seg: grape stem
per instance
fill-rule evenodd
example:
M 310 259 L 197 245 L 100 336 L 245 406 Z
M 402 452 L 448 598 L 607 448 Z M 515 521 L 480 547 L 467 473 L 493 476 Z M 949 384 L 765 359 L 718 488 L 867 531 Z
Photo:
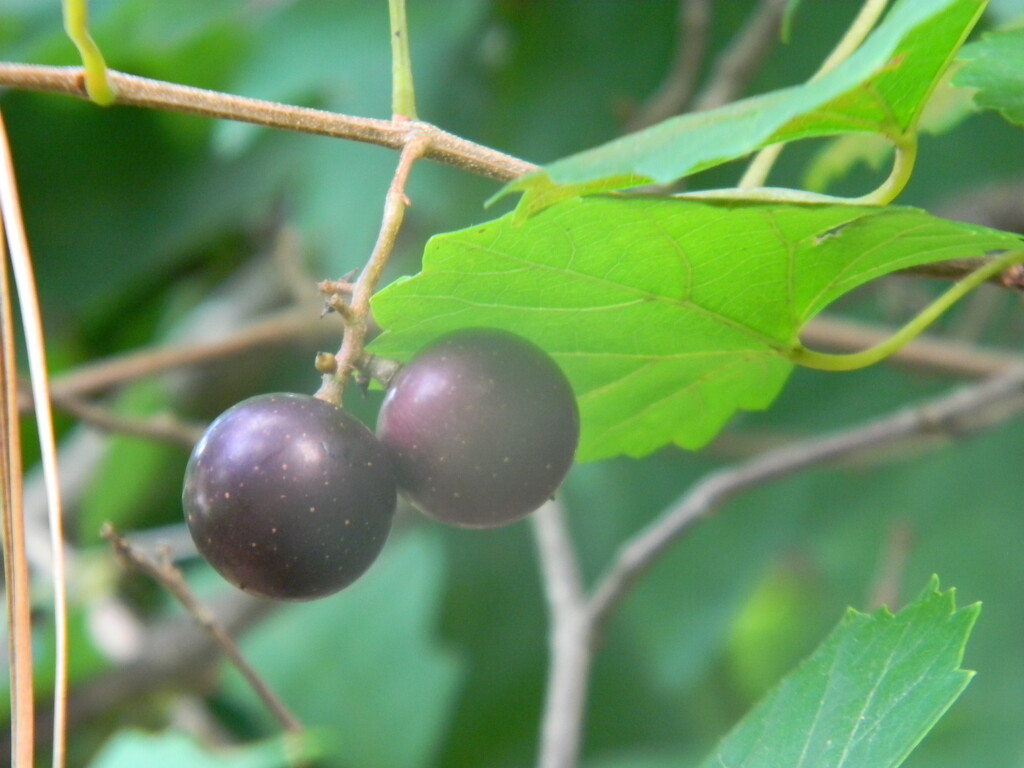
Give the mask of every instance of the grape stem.
M 863 368 L 878 362 L 893 354 L 925 330 L 962 297 L 991 277 L 1016 264 L 1024 263 L 1024 249 L 1011 251 L 987 263 L 948 289 L 909 322 L 886 340 L 865 350 L 849 354 L 832 354 L 810 350 L 798 344 L 783 353 L 793 362 L 806 367 L 831 371 L 849 371 Z
M 341 315 L 345 325 L 344 339 L 336 356 L 336 373 L 324 374 L 321 385 L 315 396 L 338 405 L 342 404 L 344 389 L 354 369 L 365 361 L 365 343 L 370 324 L 370 300 L 383 273 L 394 247 L 406 208 L 411 204 L 405 193 L 405 186 L 414 163 L 424 155 L 428 145 L 427 137 L 414 126 L 408 139 L 404 144 L 396 170 L 386 195 L 381 226 L 377 241 L 366 265 L 353 285 L 347 312 Z

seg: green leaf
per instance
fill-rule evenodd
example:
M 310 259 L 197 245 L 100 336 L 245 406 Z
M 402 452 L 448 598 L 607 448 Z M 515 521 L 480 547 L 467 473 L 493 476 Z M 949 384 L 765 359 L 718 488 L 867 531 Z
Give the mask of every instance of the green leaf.
M 978 603 L 960 610 L 955 607 L 953 589 L 941 594 L 935 577 L 917 601 L 893 616 L 885 607 L 869 615 L 850 609 L 835 630 L 807 660 L 788 676 L 721 742 L 701 768 L 782 768 L 860 766 L 888 768 L 900 765 L 965 688 L 974 673 L 959 668 L 965 644 L 980 610 Z
M 956 85 L 978 89 L 973 99 L 981 107 L 998 110 L 1007 120 L 1018 125 L 1024 125 L 1024 51 L 1024 27 L 984 35 L 981 41 L 965 46 L 959 56 L 967 62 L 953 80 Z
M 135 768 L 143 764 L 149 768 L 178 768 L 185 766 L 192 768 L 285 768 L 296 763 L 295 745 L 280 739 L 235 748 L 212 751 L 200 745 L 184 734 L 172 732 L 153 734 L 132 730 L 116 732 L 90 764 L 90 768 Z
M 596 189 L 622 188 L 650 183 L 666 184 L 693 173 L 733 160 L 770 144 L 852 132 L 875 132 L 895 140 L 912 129 L 930 92 L 984 8 L 986 0 L 936 0 L 916 3 L 908 0 L 897 5 L 852 57 L 820 78 L 801 85 L 742 100 L 715 110 L 684 115 L 547 165 L 543 170 L 512 183 L 505 189 L 524 191 L 523 210 L 534 211 L 561 198 Z
M 578 460 L 592 460 L 622 453 L 640 457 L 671 441 L 695 449 L 709 441 L 737 409 L 765 409 L 781 389 L 793 365 L 779 352 L 793 348 L 801 326 L 835 299 L 859 285 L 897 269 L 938 260 L 980 255 L 986 251 L 1020 247 L 1020 237 L 935 218 L 917 209 L 816 205 L 744 204 L 647 197 L 589 197 L 560 203 L 521 223 L 510 215 L 472 228 L 435 237 L 427 244 L 421 275 L 392 284 L 375 297 L 372 311 L 386 332 L 371 348 L 375 353 L 405 360 L 426 342 L 447 331 L 466 326 L 504 327 L 532 339 L 555 357 L 572 382 L 581 409 L 582 429 Z
M 246 635 L 241 646 L 248 659 L 306 727 L 321 728 L 333 737 L 327 749 L 327 763 L 362 768 L 379 768 L 432 766 L 435 753 L 449 726 L 460 675 L 459 661 L 438 645 L 433 627 L 442 594 L 443 557 L 439 539 L 432 531 L 420 530 L 391 541 L 372 569 L 355 584 L 333 598 L 283 606 L 273 617 Z M 226 681 L 234 695 L 252 702 L 252 694 L 233 671 Z

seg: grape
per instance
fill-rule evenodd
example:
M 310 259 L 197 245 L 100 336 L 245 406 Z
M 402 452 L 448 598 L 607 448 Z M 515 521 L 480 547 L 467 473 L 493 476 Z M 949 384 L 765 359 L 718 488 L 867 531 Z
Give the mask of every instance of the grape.
M 543 350 L 513 333 L 491 329 L 474 328 L 456 331 L 430 344 L 400 370 L 387 393 L 378 418 L 377 434 L 393 460 L 400 489 L 423 512 L 443 522 L 464 527 L 493 527 L 518 520 L 542 505 L 561 483 L 571 465 L 580 434 L 577 404 L 565 375 Z
M 397 495 L 393 468 L 382 446 L 365 426 L 339 407 L 313 397 L 296 394 L 271 394 L 252 397 L 223 412 L 210 426 L 195 447 L 186 468 L 183 497 L 187 525 L 199 551 L 223 577 L 241 589 L 260 596 L 291 600 L 313 599 L 338 591 L 357 579 L 377 557 L 390 531 Z

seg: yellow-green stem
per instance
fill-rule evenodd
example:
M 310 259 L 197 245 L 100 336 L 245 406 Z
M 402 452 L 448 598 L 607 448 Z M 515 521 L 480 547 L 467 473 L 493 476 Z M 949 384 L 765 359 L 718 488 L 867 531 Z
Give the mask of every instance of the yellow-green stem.
M 806 367 L 831 371 L 849 371 L 866 367 L 882 360 L 897 351 L 921 333 L 962 297 L 985 281 L 1013 265 L 1024 263 L 1024 249 L 1008 252 L 986 264 L 955 284 L 887 340 L 860 352 L 849 354 L 835 354 L 816 352 L 799 345 L 785 352 L 786 357 L 795 363 Z
M 811 81 L 816 80 L 842 63 L 860 46 L 877 23 L 889 0 L 866 0 L 860 11 L 840 41 L 812 77 Z M 742 189 L 759 187 L 763 186 L 773 166 L 785 145 L 781 143 L 763 148 L 753 159 L 737 186 Z
M 107 77 L 107 66 L 100 50 L 88 31 L 88 0 L 64 0 L 64 24 L 66 32 L 79 51 L 85 70 L 85 83 L 87 92 L 92 101 L 100 105 L 107 106 L 115 102 L 116 94 Z
M 406 17 L 405 0 L 389 0 L 389 11 L 391 27 L 392 73 L 392 114 L 412 120 L 417 119 L 411 59 L 408 40 L 408 26 Z

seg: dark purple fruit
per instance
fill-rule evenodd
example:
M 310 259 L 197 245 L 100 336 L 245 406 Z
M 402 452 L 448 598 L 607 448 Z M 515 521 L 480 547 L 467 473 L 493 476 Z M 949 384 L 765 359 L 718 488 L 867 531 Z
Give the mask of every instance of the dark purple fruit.
M 339 407 L 310 396 L 295 394 L 271 394 L 252 397 L 223 412 L 210 426 L 194 448 L 185 473 L 183 501 L 188 527 L 199 551 L 221 575 L 241 589 L 260 596 L 302 601 L 327 595 L 349 585 L 367 569 L 380 552 L 388 535 L 396 504 L 396 486 L 393 468 L 381 444 L 365 426 Z
M 579 419 L 576 401 L 565 375 L 543 350 L 513 333 L 491 329 L 465 329 L 446 335 L 426 347 L 398 373 L 387 394 L 378 417 L 377 435 L 390 453 L 401 490 L 421 510 L 442 522 L 467 527 L 492 527 L 516 521 L 542 505 L 562 482 L 572 463 L 579 436 Z

